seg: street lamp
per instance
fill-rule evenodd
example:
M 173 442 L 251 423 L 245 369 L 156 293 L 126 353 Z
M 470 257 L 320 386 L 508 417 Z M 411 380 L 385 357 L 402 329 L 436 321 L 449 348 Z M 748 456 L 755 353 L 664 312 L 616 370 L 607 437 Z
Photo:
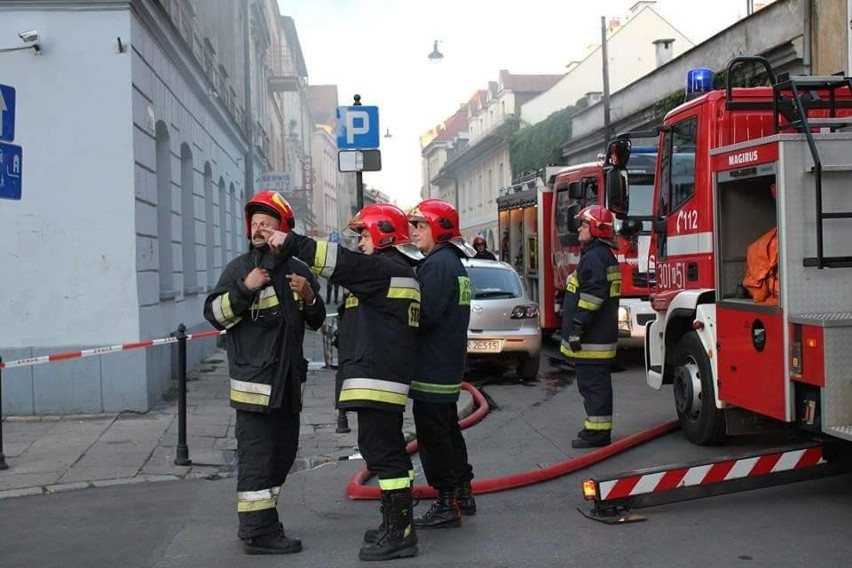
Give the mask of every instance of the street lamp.
M 438 40 L 434 40 L 433 50 L 428 56 L 429 60 L 435 62 L 442 60 L 444 56 L 438 49 Z

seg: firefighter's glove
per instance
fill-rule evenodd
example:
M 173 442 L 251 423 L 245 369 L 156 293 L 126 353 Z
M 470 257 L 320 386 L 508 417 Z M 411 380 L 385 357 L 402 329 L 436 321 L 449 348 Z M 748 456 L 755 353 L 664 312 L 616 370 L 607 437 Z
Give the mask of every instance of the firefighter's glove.
M 581 343 L 581 338 L 582 330 L 579 326 L 574 326 L 571 330 L 567 339 L 568 344 L 570 349 L 575 352 L 582 350 Z

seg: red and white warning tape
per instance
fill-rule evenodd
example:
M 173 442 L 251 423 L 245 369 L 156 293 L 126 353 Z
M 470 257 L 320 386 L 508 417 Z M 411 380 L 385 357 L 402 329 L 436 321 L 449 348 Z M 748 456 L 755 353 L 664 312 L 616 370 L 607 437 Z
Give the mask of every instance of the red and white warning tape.
M 179 340 L 175 337 L 164 338 L 100 347 L 91 349 L 58 353 L 36 357 L 27 358 L 0 363 L 0 369 L 29 366 L 65 360 L 95 356 L 111 353 L 174 343 Z M 186 335 L 187 340 L 199 339 L 227 334 L 225 330 L 214 330 Z
M 600 500 L 612 500 L 650 493 L 660 492 L 682 487 L 703 485 L 736 479 L 757 476 L 784 471 L 811 467 L 825 462 L 822 455 L 822 447 L 807 448 L 697 466 L 681 468 L 641 475 L 637 475 L 598 483 Z

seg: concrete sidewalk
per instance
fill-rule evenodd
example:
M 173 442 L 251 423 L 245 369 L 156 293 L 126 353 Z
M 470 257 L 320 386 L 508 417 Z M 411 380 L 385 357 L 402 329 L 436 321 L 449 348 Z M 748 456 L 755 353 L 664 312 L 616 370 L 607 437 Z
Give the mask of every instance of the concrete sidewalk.
M 84 488 L 194 478 L 226 477 L 233 474 L 235 466 L 234 410 L 229 407 L 229 382 L 225 352 L 219 349 L 188 374 L 187 443 L 192 466 L 178 466 L 174 464 L 178 439 L 178 400 L 161 401 L 148 412 L 54 417 L 4 417 L 3 449 L 9 469 L 0 472 L 0 499 L 28 495 L 45 494 Z M 357 415 L 349 413 L 350 434 L 336 434 L 338 412 L 334 409 L 335 371 L 324 367 L 321 333 L 308 330 L 305 337 L 305 355 L 310 362 L 301 418 L 300 449 L 293 470 L 297 471 L 351 456 L 357 452 Z M 470 393 L 463 391 L 458 404 L 461 417 L 469 414 L 474 407 Z M 405 431 L 414 437 L 413 419 L 409 408 L 404 417 Z

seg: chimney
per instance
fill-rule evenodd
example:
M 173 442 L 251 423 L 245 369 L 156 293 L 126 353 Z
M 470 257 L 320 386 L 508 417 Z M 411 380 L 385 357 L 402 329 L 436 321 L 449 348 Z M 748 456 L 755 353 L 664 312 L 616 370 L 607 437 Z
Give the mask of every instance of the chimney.
M 658 68 L 668 63 L 673 57 L 673 50 L 672 45 L 676 39 L 670 38 L 666 38 L 664 39 L 658 39 L 652 42 L 656 48 L 656 67 Z

